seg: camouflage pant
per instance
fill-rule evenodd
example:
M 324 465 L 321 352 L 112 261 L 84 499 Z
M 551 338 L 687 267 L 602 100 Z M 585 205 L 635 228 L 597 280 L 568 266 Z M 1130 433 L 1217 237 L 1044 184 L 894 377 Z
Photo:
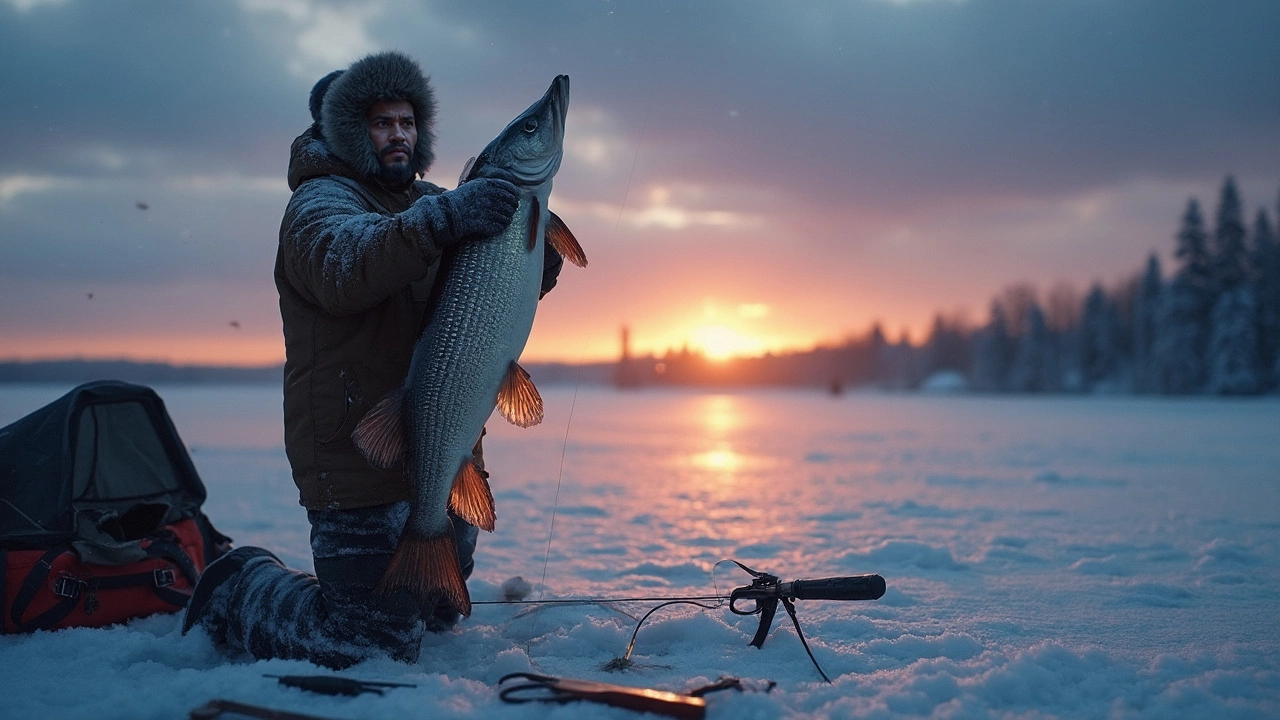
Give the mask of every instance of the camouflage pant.
M 232 582 L 226 604 L 226 645 L 259 659 L 272 658 L 304 659 L 333 668 L 344 668 L 372 656 L 388 656 L 403 662 L 416 662 L 424 630 L 423 617 L 434 630 L 451 625 L 458 617 L 453 608 L 420 608 L 404 589 L 383 598 L 373 592 L 395 549 L 409 511 L 409 503 L 400 503 L 356 510 L 308 511 L 316 575 L 290 570 L 267 556 L 251 559 Z M 463 576 L 471 575 L 478 529 L 451 515 Z

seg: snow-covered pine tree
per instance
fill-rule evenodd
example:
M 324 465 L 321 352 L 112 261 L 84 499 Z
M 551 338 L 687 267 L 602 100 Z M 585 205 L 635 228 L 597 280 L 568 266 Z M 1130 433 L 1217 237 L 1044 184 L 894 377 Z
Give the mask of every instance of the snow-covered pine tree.
M 1176 240 L 1177 244 L 1176 255 L 1182 263 L 1164 295 L 1157 323 L 1155 353 L 1159 369 L 1159 382 L 1163 393 L 1184 394 L 1202 391 L 1207 377 L 1205 360 L 1214 295 L 1210 254 L 1208 248 L 1208 238 L 1197 200 L 1191 197 L 1188 202 Z
M 1051 392 L 1060 389 L 1057 352 L 1046 324 L 1044 314 L 1038 303 L 1033 300 L 1027 308 L 1027 314 L 1023 334 L 1019 340 L 1017 352 L 1011 371 L 1011 389 L 1016 392 Z
M 1257 326 L 1256 321 L 1257 309 L 1252 286 L 1243 284 L 1222 294 L 1214 309 L 1212 321 L 1213 330 L 1209 346 L 1209 388 L 1211 392 L 1230 395 L 1253 394 L 1261 389 L 1258 362 Z
M 1243 211 L 1238 191 L 1233 177 L 1228 176 L 1224 181 L 1220 194 L 1219 204 L 1217 209 L 1213 248 L 1211 254 L 1211 265 L 1213 297 L 1210 307 L 1216 307 L 1219 295 L 1237 288 L 1244 283 L 1249 275 L 1250 259 L 1246 250 L 1246 231 Z
M 1163 291 L 1157 315 L 1152 357 L 1155 369 L 1155 382 L 1158 392 L 1166 394 L 1187 394 L 1202 391 L 1204 384 L 1205 373 L 1204 358 L 1205 334 L 1198 320 L 1202 296 L 1185 275 L 1179 274 Z
M 1009 371 L 1012 354 L 1012 344 L 1002 303 L 993 300 L 990 320 L 986 325 L 973 335 L 973 367 L 971 380 L 975 389 L 988 392 L 1003 392 L 1009 390 Z
M 1080 323 L 1080 363 L 1085 389 L 1096 390 L 1116 385 L 1122 361 L 1119 337 L 1119 320 L 1117 308 L 1100 285 L 1094 284 L 1085 300 Z
M 1154 353 L 1159 307 L 1163 286 L 1159 261 L 1155 253 L 1151 253 L 1134 303 L 1133 322 L 1133 358 L 1135 390 L 1141 393 L 1158 392 L 1159 388 L 1157 381 L 1156 366 Z
M 1251 253 L 1253 257 L 1254 276 L 1253 285 L 1258 307 L 1258 329 L 1259 363 L 1264 372 L 1260 379 L 1264 390 L 1280 387 L 1280 339 L 1280 247 L 1265 210 L 1259 209 L 1254 226 Z

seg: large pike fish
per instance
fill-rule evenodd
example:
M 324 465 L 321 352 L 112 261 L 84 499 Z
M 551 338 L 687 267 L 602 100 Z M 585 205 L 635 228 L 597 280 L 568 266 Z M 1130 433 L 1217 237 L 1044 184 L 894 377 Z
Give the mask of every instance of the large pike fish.
M 587 263 L 581 248 L 562 221 L 546 208 L 554 177 L 560 166 L 569 93 L 569 77 L 556 77 L 544 96 L 508 125 L 463 171 L 462 182 L 481 177 L 507 179 L 519 188 L 520 200 L 511 224 L 501 235 L 463 244 L 448 258 L 432 313 L 416 345 L 404 387 L 385 398 L 363 418 L 353 434 L 356 444 L 375 467 L 391 467 L 403 458 L 413 494 L 411 511 L 395 554 L 377 589 L 386 594 L 404 586 L 423 605 L 442 598 L 468 616 L 472 605 L 458 561 L 449 510 L 478 527 L 492 532 L 496 516 L 488 482 L 473 462 L 472 450 L 495 406 L 506 419 L 525 428 L 542 421 L 542 401 L 527 374 L 517 363 L 531 330 L 542 281 L 545 242 L 580 267 Z

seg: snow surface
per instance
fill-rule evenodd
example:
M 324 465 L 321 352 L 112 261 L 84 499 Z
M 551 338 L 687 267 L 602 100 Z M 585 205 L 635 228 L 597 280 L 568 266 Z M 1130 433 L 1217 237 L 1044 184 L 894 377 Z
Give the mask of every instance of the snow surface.
M 1280 401 L 1262 400 L 844 395 L 762 392 L 723 394 L 550 388 L 546 423 L 526 431 L 492 420 L 485 445 L 499 512 L 497 533 L 482 538 L 471 588 L 474 600 L 498 599 L 502 581 L 519 574 L 547 597 L 701 594 L 713 591 L 712 565 L 729 557 L 788 579 L 877 572 L 888 580 L 888 594 L 877 602 L 797 602 L 805 633 L 834 685 L 822 684 L 784 617 L 762 650 L 748 646 L 756 620 L 682 605 L 658 611 L 639 632 L 632 670 L 619 674 L 600 669 L 623 651 L 645 604 L 533 607 L 483 606 L 453 631 L 428 637 L 416 666 L 371 660 L 343 673 L 350 677 L 416 684 L 378 697 L 330 698 L 279 686 L 262 674 L 327 673 L 307 662 L 225 659 L 202 634 L 178 635 L 179 615 L 147 617 L 124 626 L 0 637 L 0 716 L 7 718 L 178 718 L 214 697 L 336 718 L 629 718 L 636 713 L 581 703 L 562 706 L 504 705 L 493 688 L 499 676 L 516 670 L 682 691 L 726 675 L 778 681 L 774 692 L 709 695 L 709 718 L 836 717 L 1280 717 Z M 280 394 L 271 388 L 159 387 L 210 491 L 206 511 L 237 543 L 267 546 L 293 566 L 309 569 L 308 528 L 280 444 Z M 60 395 L 66 387 L 0 387 L 0 425 Z M 714 578 L 721 592 L 748 579 L 730 565 L 719 565 Z M 541 580 L 562 458 L 564 468 L 544 584 Z

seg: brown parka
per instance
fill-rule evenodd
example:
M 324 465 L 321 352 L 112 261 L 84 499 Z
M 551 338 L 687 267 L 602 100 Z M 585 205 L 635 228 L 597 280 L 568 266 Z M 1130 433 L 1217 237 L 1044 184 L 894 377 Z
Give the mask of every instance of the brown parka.
M 402 467 L 380 470 L 371 467 L 352 443 L 351 434 L 360 418 L 375 404 L 404 381 L 418 334 L 427 315 L 430 293 L 442 251 L 432 242 L 418 199 L 443 192 L 438 186 L 418 180 L 400 191 L 384 188 L 369 177 L 363 178 L 330 151 L 316 126 L 294 140 L 288 182 L 294 193 L 283 216 L 275 272 L 286 347 L 284 390 L 285 445 L 302 504 L 309 509 L 351 509 L 410 499 Z

